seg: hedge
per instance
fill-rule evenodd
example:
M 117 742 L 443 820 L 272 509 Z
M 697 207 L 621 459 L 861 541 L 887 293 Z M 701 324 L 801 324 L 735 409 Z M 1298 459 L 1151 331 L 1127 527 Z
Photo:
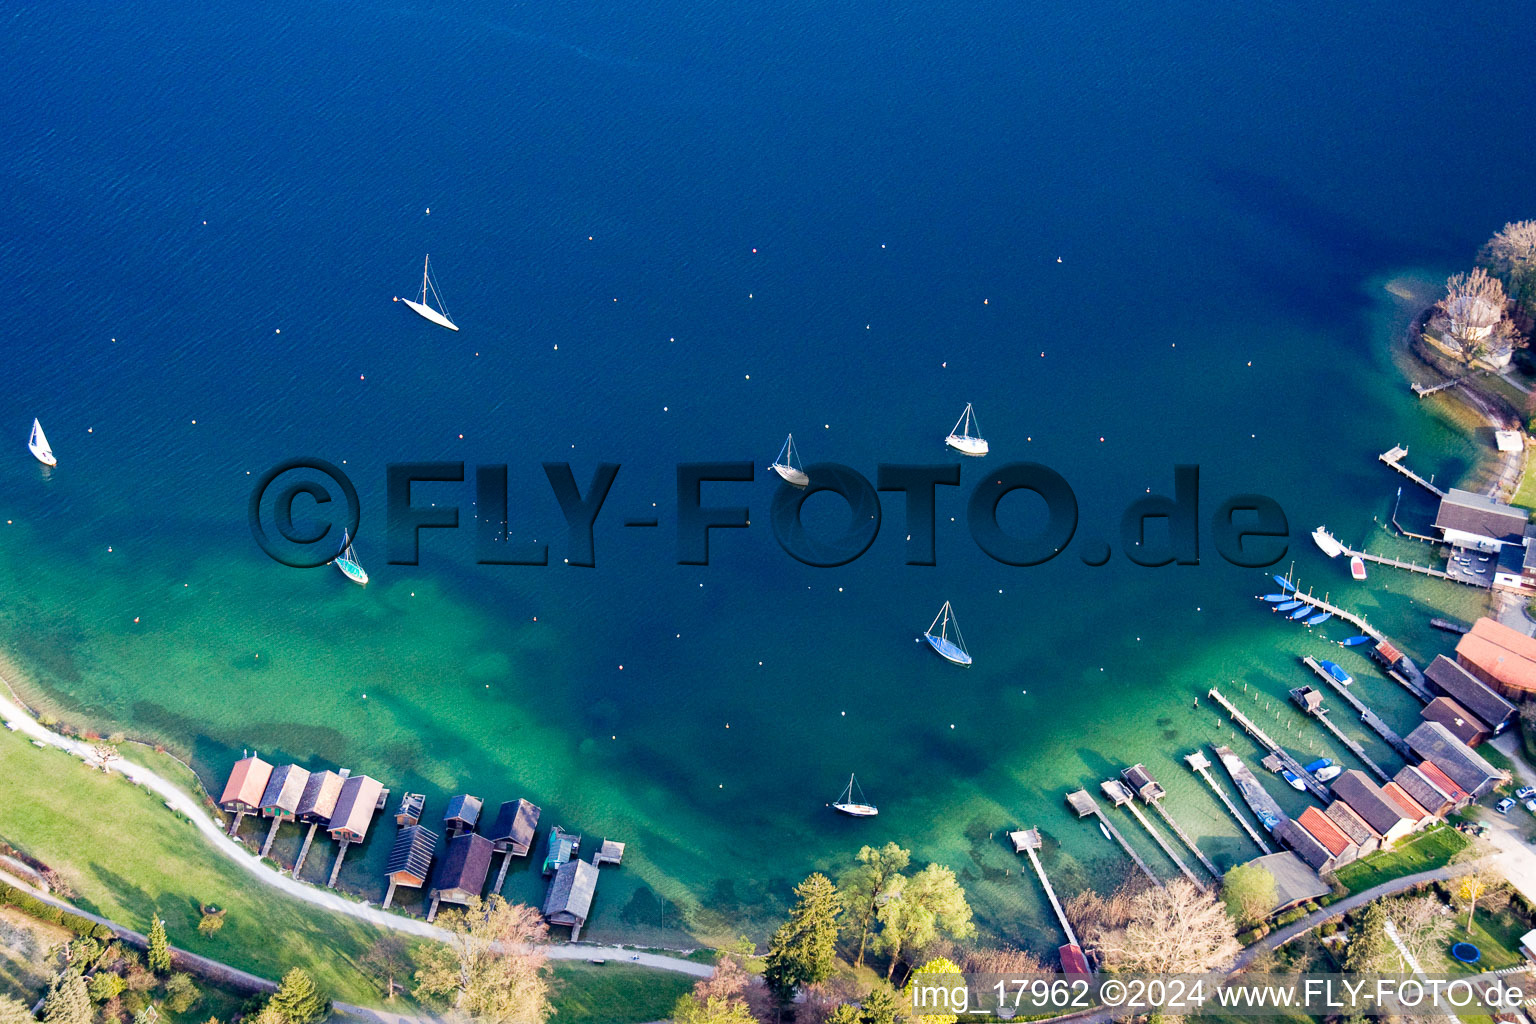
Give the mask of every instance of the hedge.
M 62 926 L 77 936 L 84 936 L 107 941 L 117 938 L 115 931 L 106 926 L 43 901 L 26 892 L 6 883 L 0 882 L 0 906 L 9 906 L 37 919 Z

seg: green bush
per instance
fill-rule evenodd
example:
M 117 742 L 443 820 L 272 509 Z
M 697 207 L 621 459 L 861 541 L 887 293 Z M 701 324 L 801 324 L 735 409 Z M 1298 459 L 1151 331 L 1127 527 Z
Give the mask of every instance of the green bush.
M 106 941 L 113 939 L 115 935 L 110 928 L 42 901 L 20 889 L 5 883 L 0 883 L 0 906 L 10 906 L 33 918 L 62 926 L 76 935 Z
M 1296 922 L 1307 916 L 1308 912 L 1304 906 L 1295 908 L 1280 915 L 1276 919 L 1276 927 L 1283 927 Z
M 1320 936 L 1329 936 L 1335 934 L 1339 931 L 1341 925 L 1336 921 L 1326 921 L 1317 929 Z
M 117 974 L 106 971 L 99 971 L 91 977 L 88 989 L 91 999 L 96 1002 L 105 1002 L 121 994 L 125 986 L 123 979 Z

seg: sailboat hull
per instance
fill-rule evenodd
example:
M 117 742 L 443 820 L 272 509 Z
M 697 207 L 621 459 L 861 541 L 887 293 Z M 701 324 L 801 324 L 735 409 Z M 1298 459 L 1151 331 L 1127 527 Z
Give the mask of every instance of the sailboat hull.
M 358 563 L 339 557 L 333 562 L 347 578 L 365 587 L 370 580 L 366 572 Z
M 809 482 L 809 477 L 805 472 L 783 464 L 775 463 L 771 468 L 786 482 L 796 487 L 805 488 Z
M 56 459 L 50 451 L 33 444 L 29 444 L 29 449 L 36 459 L 41 463 L 46 466 L 52 467 L 56 466 Z
M 878 809 L 872 805 L 853 803 L 834 803 L 833 809 L 843 814 L 855 817 L 872 817 L 878 815 Z
M 407 306 L 424 318 L 435 324 L 453 331 L 460 330 L 457 326 L 436 310 L 427 305 L 408 299 L 401 299 Z
M 972 657 L 952 642 L 943 637 L 925 633 L 924 638 L 934 651 L 946 660 L 961 666 L 968 667 L 972 664 Z
M 969 456 L 978 457 L 987 455 L 989 451 L 989 446 L 987 441 L 981 438 L 967 437 L 952 434 L 946 438 L 945 444 L 952 449 Z

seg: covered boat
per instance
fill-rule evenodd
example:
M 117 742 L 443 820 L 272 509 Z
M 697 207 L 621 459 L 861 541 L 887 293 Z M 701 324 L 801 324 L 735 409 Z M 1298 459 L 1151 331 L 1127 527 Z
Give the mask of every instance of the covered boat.
M 1332 678 L 1342 685 L 1346 686 L 1351 685 L 1354 680 L 1352 676 L 1338 664 L 1332 661 L 1324 660 L 1319 663 L 1322 668 L 1329 673 Z M 1312 770 L 1309 766 L 1309 771 Z

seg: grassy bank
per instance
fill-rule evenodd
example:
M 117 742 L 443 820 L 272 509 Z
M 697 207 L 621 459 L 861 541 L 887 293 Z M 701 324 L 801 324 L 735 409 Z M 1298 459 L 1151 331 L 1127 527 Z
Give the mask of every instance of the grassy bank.
M 1441 825 L 1426 830 L 1390 851 L 1374 854 L 1339 869 L 1336 878 L 1352 892 L 1360 892 L 1401 877 L 1445 866 L 1470 842 L 1467 837 L 1449 826 Z

